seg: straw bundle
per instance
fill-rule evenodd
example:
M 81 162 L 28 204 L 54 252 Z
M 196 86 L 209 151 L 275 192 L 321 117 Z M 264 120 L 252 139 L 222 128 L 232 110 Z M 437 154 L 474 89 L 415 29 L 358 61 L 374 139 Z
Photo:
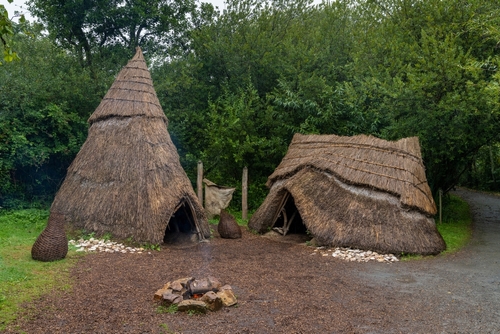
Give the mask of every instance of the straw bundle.
M 122 70 L 99 106 L 89 119 L 90 126 L 87 140 L 69 168 L 65 179 L 52 204 L 52 210 L 64 213 L 69 221 L 76 227 L 103 234 L 108 232 L 118 238 L 133 237 L 135 241 L 158 243 L 162 242 L 170 218 L 181 204 L 187 204 L 192 213 L 197 228 L 202 236 L 209 237 L 210 233 L 207 219 L 188 178 L 180 164 L 179 157 L 167 130 L 167 120 L 162 110 L 153 87 L 151 78 L 140 49 L 138 48 L 136 55 Z
M 296 135 L 285 158 L 268 180 L 270 192 L 263 203 L 250 219 L 249 227 L 262 233 L 266 232 L 275 223 L 277 214 L 282 209 L 284 196 L 288 193 L 292 196 L 303 223 L 320 245 L 351 247 L 388 253 L 436 254 L 445 249 L 445 243 L 437 230 L 431 214 L 435 213 L 435 205 L 428 187 L 422 165 L 417 138 L 411 138 L 393 143 L 366 136 L 346 137 L 313 135 L 309 136 Z

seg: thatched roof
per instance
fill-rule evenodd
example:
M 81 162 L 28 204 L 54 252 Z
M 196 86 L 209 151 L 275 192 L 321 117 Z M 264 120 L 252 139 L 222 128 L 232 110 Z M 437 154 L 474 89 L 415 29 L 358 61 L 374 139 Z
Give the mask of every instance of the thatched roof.
M 66 177 L 52 204 L 51 210 L 65 215 L 66 219 L 78 227 L 101 234 L 108 232 L 118 238 L 132 237 L 136 241 L 155 243 L 160 243 L 163 239 L 167 224 L 180 205 L 185 205 L 192 211 L 194 220 L 202 235 L 207 238 L 210 234 L 207 219 L 189 180 L 180 163 L 178 154 L 167 130 L 167 120 L 158 102 L 141 50 L 138 48 L 136 55 L 122 70 L 110 90 L 89 120 L 90 126 L 87 139 L 68 170 Z
M 123 117 L 144 116 L 150 118 L 159 118 L 167 122 L 167 119 L 158 100 L 149 71 L 140 48 L 137 48 L 136 54 L 120 72 L 112 85 L 98 107 L 90 117 L 88 121 L 91 124 L 97 121 L 113 117 Z
M 387 141 L 370 136 L 362 135 L 350 137 L 331 135 L 306 135 L 296 134 L 293 138 L 286 155 L 280 164 L 268 179 L 267 186 L 271 187 L 273 183 L 280 179 L 286 178 L 307 166 L 331 173 L 346 183 L 376 189 L 396 195 L 404 206 L 416 208 L 426 214 L 433 215 L 437 212 L 431 191 L 428 185 L 421 156 L 419 142 L 417 137 L 406 138 L 393 142 Z
M 437 229 L 431 214 L 435 212 L 435 205 L 426 181 L 417 139 L 410 138 L 391 143 L 370 136 L 341 137 L 330 135 L 295 135 L 287 153 L 282 162 L 268 180 L 270 191 L 264 202 L 252 216 L 248 226 L 261 233 L 268 231 L 275 224 L 282 213 L 289 193 L 292 197 L 297 211 L 303 224 L 320 245 L 350 247 L 390 253 L 436 254 L 445 249 L 445 244 Z

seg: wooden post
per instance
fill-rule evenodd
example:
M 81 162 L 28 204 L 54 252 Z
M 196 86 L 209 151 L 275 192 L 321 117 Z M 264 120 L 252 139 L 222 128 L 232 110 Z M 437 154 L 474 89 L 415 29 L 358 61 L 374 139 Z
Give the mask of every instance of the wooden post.
M 493 183 L 494 188 L 496 186 L 495 173 L 494 160 L 492 147 L 490 144 L 489 148 L 490 158 L 491 168 L 491 172 Z
M 197 170 L 197 195 L 200 203 L 202 207 L 204 207 L 203 200 L 203 164 L 201 160 L 198 161 Z
M 442 223 L 442 193 L 443 193 L 442 189 L 440 189 L 438 190 L 439 196 L 439 223 Z
M 242 182 L 242 218 L 243 220 L 247 220 L 248 216 L 248 206 L 247 202 L 248 188 L 248 168 L 244 167 L 243 171 Z

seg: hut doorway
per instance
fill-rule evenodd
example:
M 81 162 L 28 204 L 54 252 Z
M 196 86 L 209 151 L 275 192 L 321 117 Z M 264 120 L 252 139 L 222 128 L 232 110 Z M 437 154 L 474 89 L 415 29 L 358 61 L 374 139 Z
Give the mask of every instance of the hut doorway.
M 193 210 L 189 202 L 183 199 L 174 211 L 166 227 L 164 235 L 163 242 L 167 244 L 179 243 L 194 242 L 201 241 L 203 237 L 198 226 L 193 214 Z
M 293 196 L 287 191 L 283 196 L 281 203 L 277 212 L 274 219 L 274 224 L 272 225 L 272 229 L 277 232 L 284 236 L 291 234 L 307 235 L 307 228 L 304 224 L 295 203 Z

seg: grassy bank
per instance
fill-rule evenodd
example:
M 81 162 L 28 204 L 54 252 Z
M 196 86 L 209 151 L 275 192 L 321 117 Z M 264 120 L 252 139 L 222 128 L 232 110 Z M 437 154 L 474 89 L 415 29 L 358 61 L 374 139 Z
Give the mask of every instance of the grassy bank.
M 76 262 L 79 255 L 70 251 L 66 259 L 59 261 L 46 263 L 32 260 L 31 255 L 31 248 L 34 242 L 46 225 L 48 217 L 48 210 L 28 209 L 15 211 L 4 211 L 0 213 L 0 331 L 16 318 L 16 314 L 21 310 L 22 304 L 30 301 L 49 291 L 58 290 L 65 290 L 70 289 L 69 270 Z
M 437 224 L 438 229 L 446 243 L 447 248 L 444 254 L 454 252 L 461 248 L 470 240 L 472 233 L 471 227 L 472 223 L 472 218 L 469 205 L 459 197 L 451 194 L 443 203 L 443 213 L 442 222 Z
M 442 222 L 439 222 L 439 216 L 435 217 L 437 229 L 443 238 L 446 244 L 446 250 L 440 254 L 447 254 L 455 252 L 467 244 L 472 235 L 472 217 L 469 205 L 459 197 L 454 195 L 450 195 L 443 201 Z M 410 260 L 416 260 L 424 258 L 422 255 L 403 255 L 401 260 L 405 261 Z

